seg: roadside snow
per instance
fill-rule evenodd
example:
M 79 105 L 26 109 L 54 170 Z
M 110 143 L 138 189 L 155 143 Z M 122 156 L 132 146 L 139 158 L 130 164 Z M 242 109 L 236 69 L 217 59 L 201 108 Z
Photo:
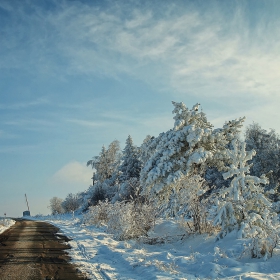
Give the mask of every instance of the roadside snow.
M 146 244 L 142 241 L 131 240 L 127 241 L 116 241 L 111 234 L 106 233 L 106 228 L 97 228 L 93 226 L 86 226 L 81 223 L 81 217 L 74 218 L 68 214 L 60 217 L 44 217 L 39 219 L 49 222 L 53 224 L 61 229 L 61 233 L 72 239 L 69 243 L 72 248 L 69 252 L 73 262 L 92 279 L 172 279 L 268 279 L 280 279 L 280 252 L 279 248 L 275 249 L 273 257 L 267 261 L 260 259 L 252 259 L 244 252 L 243 245 L 247 241 L 243 239 L 236 240 L 236 236 L 229 235 L 222 240 L 215 242 L 215 236 L 199 235 L 186 236 L 175 221 L 169 221 L 159 220 L 156 225 L 153 231 L 149 232 L 149 240 L 158 241 L 153 245 Z
M 14 224 L 15 224 L 15 221 L 11 219 L 7 218 L 3 218 L 5 219 L 1 219 L 0 222 L 0 234 L 2 233 L 9 228 Z

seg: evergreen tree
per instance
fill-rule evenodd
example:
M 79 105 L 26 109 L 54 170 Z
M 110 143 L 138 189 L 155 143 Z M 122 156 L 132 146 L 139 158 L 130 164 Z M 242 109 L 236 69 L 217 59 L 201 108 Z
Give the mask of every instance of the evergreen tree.
M 126 141 L 126 145 L 123 151 L 122 163 L 121 164 L 119 168 L 120 172 L 121 170 L 121 174 L 119 177 L 120 182 L 123 182 L 128 180 L 131 178 L 139 178 L 140 174 L 141 167 L 141 163 L 138 158 L 139 158 L 139 153 L 137 147 L 133 145 L 133 141 L 131 136 L 129 135 Z
M 156 138 L 153 136 L 147 135 L 145 139 L 144 139 L 142 144 L 140 147 L 140 160 L 143 166 L 146 164 L 146 163 L 151 157 L 154 153 L 157 145 L 158 144 L 157 140 L 160 137 Z
M 115 140 L 108 146 L 107 150 L 104 145 L 98 157 L 97 155 L 87 162 L 87 166 L 92 166 L 92 168 L 96 170 L 93 180 L 99 181 L 101 183 L 108 179 L 112 178 L 113 176 L 117 172 L 120 162 L 120 158 L 121 158 L 119 141 Z
M 147 145 L 146 149 L 151 149 L 153 152 L 150 158 L 145 164 L 141 172 L 141 183 L 145 193 L 153 197 L 155 196 L 160 199 L 168 199 L 173 193 L 174 184 L 184 177 L 203 172 L 206 165 L 215 166 L 219 168 L 224 168 L 224 163 L 227 157 L 226 150 L 226 145 L 238 134 L 244 118 L 226 123 L 221 129 L 213 130 L 204 113 L 199 111 L 199 104 L 197 104 L 190 110 L 182 103 L 173 102 L 174 108 L 173 112 L 175 121 L 173 129 L 161 134 Z
M 121 162 L 122 153 L 121 152 L 120 147 L 120 143 L 118 140 L 114 140 L 113 142 L 109 144 L 108 149 L 106 155 L 106 162 L 108 171 L 107 174 L 108 175 L 106 179 L 111 178 L 115 180 L 117 177 L 119 166 Z
M 239 143 L 236 139 L 232 143 L 233 149 L 227 151 L 229 157 L 231 162 L 227 172 L 223 174 L 224 179 L 233 178 L 229 187 L 224 189 L 219 192 L 220 200 L 216 201 L 218 208 L 217 215 L 215 220 L 215 224 L 219 224 L 222 228 L 218 238 L 224 237 L 227 233 L 234 230 L 238 231 L 238 238 L 253 238 L 252 257 L 258 257 L 262 256 L 266 259 L 272 253 L 274 244 L 276 239 L 278 240 L 278 230 L 279 224 L 277 220 L 277 215 L 271 209 L 271 202 L 264 194 L 264 189 L 260 186 L 268 183 L 267 178 L 263 175 L 259 177 L 249 175 L 251 165 L 247 163 L 251 160 L 256 153 L 254 150 L 250 151 L 246 151 L 246 142 Z

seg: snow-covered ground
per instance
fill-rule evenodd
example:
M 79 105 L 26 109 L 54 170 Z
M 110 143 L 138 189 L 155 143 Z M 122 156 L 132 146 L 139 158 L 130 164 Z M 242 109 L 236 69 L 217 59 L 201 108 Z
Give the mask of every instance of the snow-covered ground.
M 2 218 L 4 219 L 0 219 L 0 235 L 3 232 L 15 223 L 15 221 L 8 218 Z
M 280 248 L 275 249 L 273 257 L 265 261 L 261 259 L 252 259 L 244 251 L 244 244 L 247 240 L 237 239 L 233 234 L 227 236 L 222 240 L 215 242 L 215 236 L 201 235 L 195 235 L 186 236 L 175 221 L 169 221 L 159 220 L 154 229 L 149 234 L 149 240 L 157 240 L 157 243 L 152 245 L 146 244 L 142 241 L 131 240 L 127 241 L 116 241 L 111 234 L 106 233 L 106 228 L 99 228 L 92 226 L 86 226 L 81 223 L 81 217 L 74 217 L 66 215 L 54 218 L 52 216 L 40 218 L 55 225 L 61 229 L 61 233 L 71 238 L 70 244 L 72 248 L 70 254 L 74 263 L 79 266 L 81 271 L 86 272 L 90 279 L 239 279 L 280 279 Z

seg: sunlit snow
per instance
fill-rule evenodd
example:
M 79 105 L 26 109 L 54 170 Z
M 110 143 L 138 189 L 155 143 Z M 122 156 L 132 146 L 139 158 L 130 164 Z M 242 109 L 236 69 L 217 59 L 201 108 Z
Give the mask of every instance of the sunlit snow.
M 81 222 L 82 216 L 63 215 L 58 217 L 51 216 L 36 218 L 53 224 L 61 229 L 60 234 L 64 234 L 72 239 L 69 243 L 72 247 L 69 252 L 73 262 L 92 279 L 215 279 L 280 279 L 280 248 L 276 248 L 272 257 L 266 261 L 262 259 L 252 259 L 244 249 L 245 239 L 236 239 L 236 232 L 229 233 L 223 240 L 215 241 L 215 235 L 188 235 L 175 221 L 158 219 L 154 229 L 149 232 L 148 240 L 155 240 L 153 245 L 145 243 L 145 239 L 139 240 L 118 241 L 114 239 L 112 235 L 107 233 L 105 227 L 84 226 Z

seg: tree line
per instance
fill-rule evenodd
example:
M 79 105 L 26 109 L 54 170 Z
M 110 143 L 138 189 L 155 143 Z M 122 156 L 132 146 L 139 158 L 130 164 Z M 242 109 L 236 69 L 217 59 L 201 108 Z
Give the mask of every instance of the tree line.
M 229 232 L 236 231 L 238 238 L 252 238 L 250 248 L 252 257 L 261 257 L 268 258 L 278 242 L 279 236 L 279 225 L 277 216 L 279 195 L 278 190 L 280 174 L 280 139 L 274 130 L 267 131 L 255 123 L 248 126 L 243 136 L 241 132 L 245 118 L 228 121 L 220 128 L 215 128 L 207 119 L 206 114 L 199 109 L 200 104 L 196 104 L 189 110 L 184 103 L 173 102 L 174 126 L 167 131 L 160 133 L 157 137 L 148 135 L 139 147 L 135 146 L 132 138 L 129 134 L 125 144 L 125 148 L 121 150 L 119 141 L 115 140 L 107 147 L 103 146 L 99 154 L 88 161 L 86 165 L 93 169 L 92 185 L 84 192 L 77 194 L 70 194 L 63 200 L 56 197 L 52 198 L 50 205 L 53 214 L 74 211 L 86 212 L 89 220 L 96 224 L 103 220 L 110 224 L 110 212 L 123 211 L 117 223 L 132 221 L 126 214 L 141 222 L 134 226 L 133 235 L 127 228 L 125 234 L 122 229 L 122 237 L 142 235 L 152 226 L 153 218 L 146 213 L 153 213 L 154 217 L 179 218 L 189 232 L 198 233 L 218 231 L 217 238 L 224 238 Z M 141 217 L 142 213 L 147 216 L 148 222 Z M 145 229 L 141 228 L 140 224 L 145 225 Z M 113 228 L 117 228 L 115 222 Z

